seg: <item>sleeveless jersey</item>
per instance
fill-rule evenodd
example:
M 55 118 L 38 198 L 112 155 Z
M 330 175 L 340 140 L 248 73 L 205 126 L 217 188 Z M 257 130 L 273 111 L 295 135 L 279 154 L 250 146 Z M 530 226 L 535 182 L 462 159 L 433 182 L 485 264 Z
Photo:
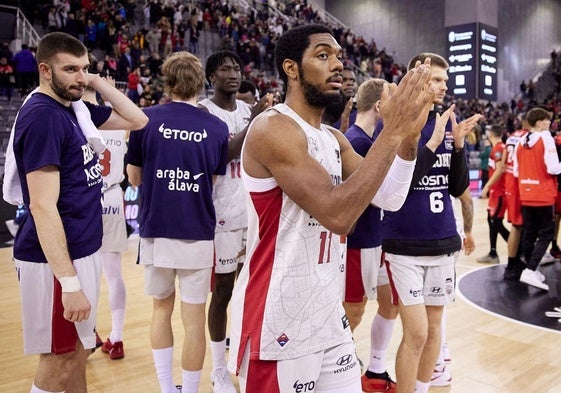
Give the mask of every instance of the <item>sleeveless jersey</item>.
M 240 158 L 238 157 L 228 163 L 226 174 L 218 177 L 214 186 L 213 194 L 213 198 L 216 214 L 216 231 L 230 231 L 247 227 L 247 218 L 245 200 L 245 194 L 240 172 Z M 216 116 L 226 123 L 228 127 L 230 140 L 247 126 L 251 115 L 251 107 L 246 103 L 240 100 L 236 100 L 237 109 L 231 112 L 221 108 L 207 98 L 198 103 L 207 108 L 210 113 Z
M 514 154 L 516 146 L 524 137 L 527 133 L 527 131 L 522 129 L 516 131 L 510 135 L 507 139 L 506 144 L 506 152 L 507 156 L 506 161 L 506 168 L 504 177 L 505 179 L 505 193 L 509 195 L 518 195 L 518 182 L 517 178 L 513 176 L 514 158 Z
M 106 150 L 100 155 L 99 160 L 102 167 L 102 173 L 103 181 L 102 192 L 104 192 L 113 186 L 121 183 L 124 178 L 124 160 L 127 149 L 126 140 L 126 132 L 122 130 L 113 130 L 109 131 L 101 131 L 106 144 Z
M 492 177 L 496 169 L 497 162 L 502 161 L 503 154 L 506 154 L 506 145 L 501 142 L 494 144 L 490 154 L 489 165 L 489 178 Z M 489 197 L 497 197 L 505 195 L 505 178 L 503 174 L 500 179 L 492 186 L 490 188 L 489 193 Z
M 248 212 L 249 221 L 247 245 L 247 258 L 233 293 L 232 304 L 230 370 L 238 369 L 247 345 L 250 345 L 250 355 L 251 359 L 272 360 L 295 359 L 351 340 L 351 334 L 342 304 L 342 291 L 346 252 L 345 237 L 334 234 L 323 226 L 288 197 L 278 185 L 274 178 L 262 179 L 252 178 L 244 172 L 242 166 L 242 177 L 249 193 Z M 275 110 L 293 119 L 300 125 L 308 140 L 308 153 L 321 164 L 330 175 L 334 184 L 340 184 L 342 177 L 340 147 L 336 138 L 326 126 L 317 129 L 308 124 L 286 105 L 280 104 L 268 110 Z

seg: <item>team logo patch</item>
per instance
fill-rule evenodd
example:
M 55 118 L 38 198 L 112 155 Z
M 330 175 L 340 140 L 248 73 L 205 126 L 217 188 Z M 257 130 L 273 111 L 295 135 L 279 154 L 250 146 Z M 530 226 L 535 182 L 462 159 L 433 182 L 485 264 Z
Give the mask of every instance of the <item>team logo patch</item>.
M 345 329 L 350 326 L 349 321 L 347 315 L 344 315 L 341 320 L 342 320 L 343 328 L 344 329 Z
M 282 348 L 289 340 L 289 338 L 283 333 L 282 335 L 277 338 L 277 341 Z

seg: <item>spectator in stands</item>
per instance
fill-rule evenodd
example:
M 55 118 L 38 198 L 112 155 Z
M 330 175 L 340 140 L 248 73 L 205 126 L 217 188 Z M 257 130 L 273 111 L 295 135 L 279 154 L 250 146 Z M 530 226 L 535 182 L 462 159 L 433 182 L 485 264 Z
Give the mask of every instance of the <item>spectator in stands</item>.
M 4 56 L 6 57 L 8 62 L 11 63 L 13 56 L 13 54 L 9 47 L 9 43 L 5 42 L 0 49 L 0 56 Z
M 191 25 L 189 29 L 189 52 L 194 53 L 192 54 L 197 54 L 198 48 L 198 43 L 200 35 L 200 33 L 196 26 L 197 25 Z
M 162 60 L 158 51 L 154 51 L 151 55 L 146 61 L 149 69 L 150 69 L 150 74 L 154 77 L 157 75 L 161 73 L 161 67 L 163 63 L 163 60 Z
M 117 72 L 118 76 L 118 80 L 127 80 L 129 73 L 134 69 L 136 65 L 130 53 L 130 48 L 127 47 L 124 52 L 119 58 Z
M 531 80 L 528 82 L 527 93 L 527 98 L 530 100 L 528 101 L 533 101 L 535 98 L 535 84 L 533 80 Z
M 481 187 L 484 187 L 488 181 L 489 177 L 489 159 L 492 148 L 491 144 L 486 137 L 483 142 L 484 146 L 482 151 L 479 153 L 480 163 L 480 173 Z
M 88 50 L 92 50 L 96 47 L 97 43 L 97 27 L 92 19 L 88 19 L 87 24 L 85 28 L 85 43 L 88 49 Z
M 527 92 L 527 86 L 525 81 L 523 80 L 520 85 L 520 89 L 523 98 L 526 98 Z
M 158 29 L 157 26 L 152 26 L 152 28 L 146 33 L 145 37 L 150 53 L 158 52 L 159 48 L 159 44 L 161 39 L 161 34 Z
M 37 78 L 37 63 L 34 55 L 27 44 L 22 44 L 20 51 L 15 54 L 12 60 L 16 70 L 16 79 L 20 90 L 20 94 L 24 95 L 28 93 L 34 85 Z
M 128 75 L 127 80 L 127 97 L 135 103 L 138 103 L 139 96 L 143 93 L 140 77 L 140 69 L 137 65 Z
M 15 84 L 15 75 L 13 67 L 9 64 L 6 55 L 0 55 L 0 95 L 5 96 L 10 104 Z

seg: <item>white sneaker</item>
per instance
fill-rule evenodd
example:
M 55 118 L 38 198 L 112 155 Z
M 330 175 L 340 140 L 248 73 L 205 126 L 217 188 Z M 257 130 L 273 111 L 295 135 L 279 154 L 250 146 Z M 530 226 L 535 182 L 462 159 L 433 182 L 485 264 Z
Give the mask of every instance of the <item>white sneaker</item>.
M 543 275 L 538 271 L 534 271 L 527 268 L 522 271 L 520 278 L 520 282 L 522 282 L 540 289 L 548 291 L 549 289 L 548 285 L 543 282 L 544 280 Z
M 540 262 L 540 264 L 549 264 L 554 262 L 557 260 L 550 252 L 546 252 L 542 258 Z
M 439 365 L 437 365 L 434 370 L 430 382 L 430 386 L 435 386 L 439 387 L 451 385 L 452 378 L 450 373 L 446 365 L 442 365 L 442 369 L 439 369 Z
M 225 368 L 217 368 L 212 371 L 210 377 L 214 393 L 237 393 L 235 388 L 231 380 L 229 371 Z

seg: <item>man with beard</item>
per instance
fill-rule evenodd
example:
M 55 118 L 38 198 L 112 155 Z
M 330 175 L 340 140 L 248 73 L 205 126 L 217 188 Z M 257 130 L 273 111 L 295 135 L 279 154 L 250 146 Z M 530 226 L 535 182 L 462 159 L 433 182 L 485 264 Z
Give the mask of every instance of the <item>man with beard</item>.
M 453 301 L 455 281 L 455 255 L 461 250 L 462 242 L 457 230 L 450 196 L 459 197 L 468 188 L 469 180 L 464 148 L 465 136 L 483 116 L 475 115 L 458 124 L 452 108 L 448 108 L 451 122 L 441 129 L 436 126 L 442 118 L 434 109 L 434 105 L 442 105 L 446 90 L 448 62 L 440 56 L 432 53 L 421 53 L 412 58 L 409 64 L 409 71 L 419 62 L 430 58 L 430 89 L 434 94 L 432 109 L 421 132 L 419 143 L 419 156 L 409 193 L 403 206 L 398 212 L 385 212 L 382 225 L 383 235 L 382 245 L 394 300 L 397 305 L 403 326 L 403 337 L 397 354 L 396 371 L 398 393 L 427 392 L 430 385 L 442 386 L 449 385 L 451 378 L 445 367 L 434 371 L 441 340 L 441 320 L 444 306 Z M 435 132 L 439 129 L 440 141 L 434 145 L 428 143 Z
M 341 302 L 346 250 L 345 238 L 362 212 L 380 194 L 386 204 L 399 205 L 407 192 L 415 163 L 418 139 L 434 96 L 426 86 L 430 69 L 430 61 L 420 64 L 404 78 L 401 84 L 384 87 L 380 109 L 387 127 L 363 159 L 339 131 L 321 124 L 322 111 L 329 102 L 339 97 L 342 84 L 342 49 L 329 29 L 322 25 L 308 24 L 292 29 L 281 36 L 276 46 L 276 66 L 287 90 L 285 103 L 276 105 L 256 118 L 247 133 L 242 154 L 242 178 L 249 194 L 247 258 L 233 293 L 229 369 L 239 375 L 241 392 L 282 392 L 307 391 L 338 393 L 361 393 L 360 373 L 348 321 Z
M 206 64 L 205 72 L 208 82 L 214 87 L 214 96 L 198 102 L 202 108 L 224 121 L 228 126 L 229 133 L 228 154 L 229 163 L 226 174 L 218 177 L 213 192 L 213 199 L 216 212 L 215 265 L 212 295 L 208 316 L 208 324 L 211 341 L 210 345 L 213 363 L 211 381 L 214 393 L 236 393 L 226 366 L 226 340 L 227 308 L 230 301 L 238 267 L 243 264 L 245 256 L 245 243 L 247 235 L 247 221 L 245 195 L 240 174 L 240 150 L 250 119 L 271 104 L 272 95 L 267 95 L 253 108 L 247 103 L 235 98 L 241 83 L 241 59 L 232 51 L 219 51 L 209 57 Z
M 98 75 L 88 74 L 89 61 L 86 47 L 77 39 L 64 33 L 47 34 L 40 42 L 37 51 L 40 79 L 39 92 L 35 93 L 20 110 L 14 132 L 13 147 L 24 203 L 30 212 L 19 228 L 14 245 L 14 256 L 21 289 L 24 348 L 26 354 L 41 354 L 31 393 L 71 391 L 86 391 L 85 361 L 96 344 L 95 329 L 101 267 L 98 251 L 102 243 L 101 170 L 94 149 L 99 150 L 99 146 L 90 144 L 72 103 L 80 100 L 87 85 L 92 87 L 108 100 L 113 107 L 100 107 L 86 103 L 93 125 L 102 129 L 139 129 L 147 123 L 147 117 L 132 102 Z

